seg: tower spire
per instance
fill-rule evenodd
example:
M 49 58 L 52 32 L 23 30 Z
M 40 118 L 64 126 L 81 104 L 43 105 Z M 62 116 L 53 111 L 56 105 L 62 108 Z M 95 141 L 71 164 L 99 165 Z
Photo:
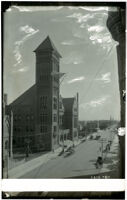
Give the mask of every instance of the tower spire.
M 56 48 L 54 44 L 48 35 L 43 42 L 34 50 L 35 53 L 40 52 L 47 50 L 51 51 L 55 51 L 55 52 L 58 56 L 60 59 L 62 57 Z

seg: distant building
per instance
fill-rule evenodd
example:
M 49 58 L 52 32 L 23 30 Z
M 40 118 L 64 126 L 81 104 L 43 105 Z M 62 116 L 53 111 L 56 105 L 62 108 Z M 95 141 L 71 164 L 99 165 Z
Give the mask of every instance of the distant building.
M 68 139 L 74 140 L 74 139 L 78 138 L 78 94 L 76 99 L 76 97 L 70 98 L 63 98 L 64 112 L 63 125 L 65 129 L 69 129 L 69 132 Z
M 8 106 L 9 115 L 12 111 L 13 115 L 13 152 L 20 152 L 25 151 L 30 153 L 38 151 L 42 151 L 53 150 L 58 147 L 60 139 L 61 132 L 63 129 L 63 116 L 65 111 L 66 117 L 67 117 L 68 108 L 64 104 L 62 98 L 59 93 L 60 84 L 59 79 L 62 73 L 60 73 L 60 67 L 59 65 L 61 56 L 57 50 L 53 43 L 48 36 L 35 50 L 36 58 L 36 80 L 34 85 L 14 101 Z M 75 137 L 77 134 L 77 129 L 75 129 L 77 125 L 77 120 L 78 120 L 75 116 L 76 102 L 74 99 L 71 105 L 73 112 L 71 112 L 73 120 L 72 121 L 73 124 L 71 128 L 69 127 L 71 131 L 70 135 L 72 140 L 73 130 Z

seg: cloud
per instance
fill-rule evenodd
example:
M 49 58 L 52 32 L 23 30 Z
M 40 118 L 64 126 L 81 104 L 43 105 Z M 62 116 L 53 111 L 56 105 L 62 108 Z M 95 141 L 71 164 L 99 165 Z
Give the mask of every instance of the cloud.
M 86 34 L 88 38 L 89 39 L 87 40 L 91 42 L 91 44 L 96 45 L 98 45 L 102 48 L 100 49 L 108 52 L 113 44 L 114 42 L 110 33 L 106 26 L 107 14 L 108 16 L 107 10 L 103 8 L 103 6 L 101 9 L 97 7 L 96 9 L 101 11 L 100 12 L 96 12 L 88 13 L 84 15 L 83 14 L 79 12 L 75 12 L 71 15 L 67 16 L 69 18 L 73 18 L 77 20 L 75 21 L 79 24 L 79 28 L 72 30 L 73 32 L 73 36 L 77 38 L 84 39 L 86 38 Z M 104 9 L 104 13 L 102 10 Z
M 75 44 L 74 41 L 70 40 L 65 41 L 61 42 L 62 45 L 74 45 Z
M 77 10 L 81 8 L 77 6 L 76 6 L 69 6 L 68 9 L 73 10 Z
M 62 6 L 11 6 L 11 11 L 13 9 L 15 11 L 26 12 L 30 12 L 45 11 L 53 11 L 60 10 L 60 9 L 64 7 Z
M 21 72 L 25 72 L 28 71 L 28 67 L 23 67 L 25 68 L 21 68 L 17 71 Z
M 92 12 L 85 14 L 80 13 L 82 12 L 76 12 L 66 17 L 70 18 L 74 18 L 79 25 L 79 28 L 74 30 L 73 32 L 73 36 L 84 40 L 86 33 L 89 39 L 88 40 L 94 45 L 98 44 L 101 48 L 101 50 L 109 51 L 114 42 L 110 33 L 106 26 L 106 22 L 108 14 L 107 10 L 109 10 L 105 7 L 82 7 L 82 9 L 89 10 L 93 10 L 98 12 Z M 83 30 L 85 30 L 85 35 L 83 31 Z
M 99 81 L 103 81 L 105 83 L 110 83 L 111 82 L 110 75 L 111 77 L 111 73 L 109 72 L 104 74 L 103 75 L 102 73 L 101 78 L 98 78 L 95 80 Z
M 35 31 L 33 28 L 27 25 L 26 26 L 22 26 L 20 27 L 20 31 L 22 31 L 28 34 L 30 33 L 34 33 Z
M 67 56 L 63 58 L 62 62 L 65 64 L 72 64 L 76 65 L 82 63 L 84 58 L 82 55 L 75 51 L 74 52 L 70 52 Z
M 82 81 L 86 78 L 83 76 L 79 77 L 73 79 L 67 82 L 70 83 L 68 84 L 80 81 Z
M 23 39 L 14 43 L 17 44 L 21 45 L 21 44 L 25 42 L 23 41 L 25 41 L 31 36 L 35 34 L 39 31 L 38 29 L 36 30 L 28 25 L 24 25 L 26 26 L 21 26 L 19 30 L 21 32 L 23 32 L 28 35 L 26 35 L 22 38 Z
M 109 44 L 113 42 L 111 41 L 113 41 L 111 36 L 110 33 L 104 32 L 106 33 L 101 34 L 103 33 L 97 33 L 96 31 L 94 32 L 90 35 L 89 39 L 96 42 L 96 43 L 100 42 L 99 43 L 107 44 L 105 43 Z
M 74 13 L 71 15 L 65 17 L 71 18 L 75 18 L 77 21 L 77 23 L 81 23 L 86 22 L 90 19 L 95 17 L 94 16 L 93 14 L 87 14 L 83 15 L 82 13 Z
M 76 22 L 80 24 L 81 24 L 81 25 L 83 29 L 83 24 L 85 28 L 85 25 L 89 23 L 89 19 L 90 21 L 92 20 L 96 21 L 97 24 L 99 20 L 99 25 L 101 21 L 103 22 L 108 15 L 107 11 L 103 12 L 95 12 L 84 14 L 83 14 L 80 12 L 75 12 L 71 15 L 65 16 L 68 18 L 72 18 L 76 19 Z
M 94 12 L 93 11 L 95 12 L 100 11 L 108 11 L 110 9 L 108 7 L 104 6 L 105 7 L 97 6 L 93 6 L 95 7 L 89 6 L 83 6 L 85 7 L 81 6 L 80 8 L 84 10 L 90 11 Z
M 89 26 L 88 29 L 89 32 L 98 32 L 96 33 L 101 32 L 105 30 L 105 27 L 101 25 L 95 25 L 93 26 Z
M 60 17 L 58 18 L 51 18 L 51 22 L 65 22 L 69 20 L 66 18 Z
M 9 11 L 8 12 L 14 9 L 17 11 L 24 12 L 29 12 L 44 11 L 54 11 L 62 9 L 65 6 L 12 6 L 5 11 Z M 108 7 L 104 7 L 96 6 L 98 7 L 93 6 L 95 7 L 89 6 L 68 6 L 66 7 L 70 10 L 84 10 L 93 12 L 102 11 L 106 11 L 111 10 L 116 11 L 117 7 L 110 8 Z
M 92 31 L 94 32 L 90 32 L 90 34 L 89 38 L 92 44 L 94 45 L 98 44 L 101 48 L 101 50 L 105 50 L 107 53 L 108 55 L 109 51 L 113 48 L 112 47 L 117 45 L 116 41 L 113 40 L 111 35 L 108 31 L 104 31 L 100 32 Z
M 86 109 L 88 107 L 97 108 L 95 107 L 101 106 L 106 102 L 109 97 L 110 96 L 104 96 L 106 97 L 102 97 L 98 99 L 90 101 L 90 102 L 82 104 L 80 104 L 80 107 Z
M 21 44 L 22 46 L 24 42 L 29 38 L 35 34 L 39 31 L 38 29 L 36 30 L 28 25 L 24 25 L 26 26 L 21 26 L 19 29 L 19 31 L 25 33 L 25 36 L 20 40 L 15 42 L 15 47 L 14 51 L 13 51 L 16 62 L 14 65 L 15 67 L 21 63 L 22 61 L 22 56 L 20 52 Z
M 109 7 L 103 6 L 105 7 L 97 6 L 93 6 L 95 7 L 89 6 L 69 6 L 68 8 L 71 10 L 76 10 L 80 9 L 81 10 L 82 9 L 83 10 L 95 12 L 100 11 L 108 11 L 109 9 Z
M 16 73 L 23 72 L 21 73 L 28 71 L 29 69 L 30 68 L 26 66 L 18 69 L 17 68 L 12 71 L 12 73 Z

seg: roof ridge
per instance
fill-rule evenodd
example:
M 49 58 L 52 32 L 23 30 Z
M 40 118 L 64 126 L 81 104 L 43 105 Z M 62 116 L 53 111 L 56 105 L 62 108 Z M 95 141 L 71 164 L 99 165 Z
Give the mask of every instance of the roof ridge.
M 17 100 L 18 101 L 23 95 L 27 95 L 27 94 L 30 90 L 36 86 L 36 84 L 33 85 L 25 91 L 13 101 L 9 104 L 9 106 L 15 104 Z M 23 101 L 19 102 L 22 103 L 22 102 Z

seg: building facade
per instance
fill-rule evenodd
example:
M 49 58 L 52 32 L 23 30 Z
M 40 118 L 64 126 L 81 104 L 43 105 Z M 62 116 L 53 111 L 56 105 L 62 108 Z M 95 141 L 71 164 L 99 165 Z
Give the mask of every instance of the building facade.
M 36 123 L 35 121 L 36 127 L 36 134 L 40 134 L 39 137 L 36 137 L 36 143 L 40 142 L 40 143 L 44 145 L 44 149 L 51 150 L 58 146 L 59 138 L 59 134 L 58 136 L 59 130 L 59 106 L 58 108 L 59 102 L 59 78 L 53 75 L 54 74 L 59 72 L 60 68 L 59 64 L 61 56 L 56 49 L 49 37 L 47 37 L 41 45 L 34 51 L 36 55 L 36 113 Z
M 66 111 L 66 107 L 65 109 L 62 98 L 60 95 L 60 84 L 59 80 L 60 76 L 59 77 L 60 71 L 60 60 L 61 56 L 57 50 L 53 43 L 48 36 L 35 50 L 36 62 L 36 77 L 35 84 L 9 105 L 7 106 L 7 110 L 8 114 L 13 113 L 13 149 L 14 153 L 17 152 L 26 152 L 26 154 L 41 151 L 49 151 L 53 150 L 58 147 L 60 139 L 60 135 L 62 135 L 61 131 L 65 129 L 63 125 L 63 116 Z M 76 132 L 74 128 L 77 125 L 74 125 L 70 132 Z M 74 115 L 74 111 L 70 113 Z M 72 119 L 72 123 L 76 123 Z M 75 107 L 74 104 L 73 102 L 73 107 Z
M 68 139 L 72 140 L 73 141 L 78 138 L 78 95 L 77 93 L 77 97 L 69 98 L 63 98 L 64 112 L 63 121 L 63 125 L 64 129 L 69 129 Z

